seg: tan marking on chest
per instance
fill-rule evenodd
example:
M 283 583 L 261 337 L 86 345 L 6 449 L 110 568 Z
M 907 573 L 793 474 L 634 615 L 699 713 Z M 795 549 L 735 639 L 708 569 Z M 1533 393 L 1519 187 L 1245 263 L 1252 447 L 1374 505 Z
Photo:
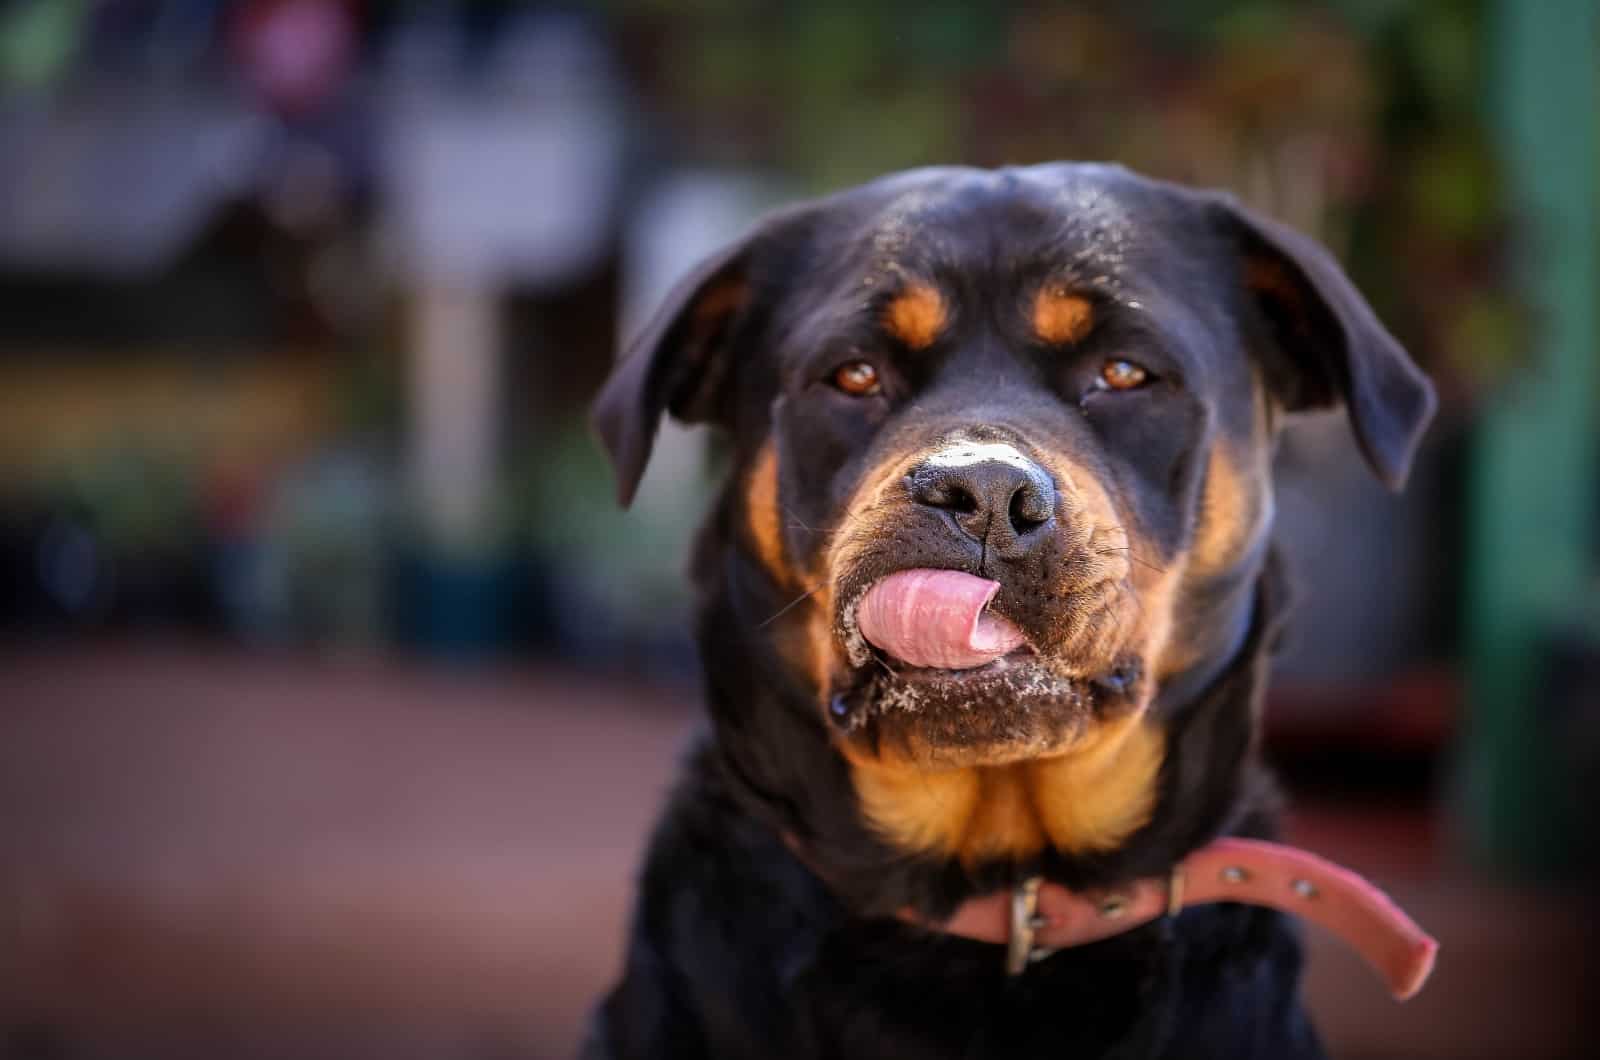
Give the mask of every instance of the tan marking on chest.
M 883 317 L 884 327 L 895 337 L 913 350 L 923 349 L 933 344 L 945 328 L 948 320 L 948 311 L 943 297 L 937 289 L 927 284 L 914 283 L 899 291 L 884 308 Z
M 1024 858 L 1039 853 L 1047 842 L 1065 853 L 1086 853 L 1113 850 L 1151 817 L 1165 742 L 1159 729 L 1133 717 L 1103 724 L 1075 749 L 1062 755 L 999 766 L 979 766 L 947 770 L 924 770 L 894 759 L 873 759 L 846 751 L 863 814 L 890 843 L 909 852 L 939 854 L 971 863 L 991 858 Z
M 1067 344 L 1076 342 L 1087 336 L 1093 326 L 1093 306 L 1089 299 L 1060 286 L 1046 285 L 1040 289 L 1035 297 L 1031 315 L 1032 326 L 1036 334 L 1042 341 L 1053 344 Z
M 1118 846 L 1149 820 L 1155 806 L 1158 778 L 1164 755 L 1163 731 L 1132 715 L 1125 720 L 1102 724 L 1088 743 L 1070 755 L 1027 763 L 1030 785 L 1042 824 L 1055 848 L 1074 853 L 1110 851 Z
M 863 812 L 870 823 L 890 842 L 906 851 L 955 853 L 977 806 L 981 790 L 978 769 L 924 770 L 897 760 L 873 760 L 847 752 L 852 768 L 852 777 Z

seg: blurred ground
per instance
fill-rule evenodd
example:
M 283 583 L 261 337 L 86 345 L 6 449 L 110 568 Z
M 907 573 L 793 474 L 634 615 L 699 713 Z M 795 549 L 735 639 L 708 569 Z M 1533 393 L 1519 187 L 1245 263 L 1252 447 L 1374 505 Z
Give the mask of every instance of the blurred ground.
M 0 1056 L 20 1058 L 318 1057 L 549 1057 L 571 1055 L 588 1005 L 617 970 L 633 867 L 694 716 L 691 696 L 547 668 L 458 672 L 390 662 L 300 660 L 170 644 L 42 649 L 0 657 Z M 1443 942 L 1437 977 L 1416 1002 L 1395 1006 L 1353 957 L 1315 936 L 1309 994 L 1331 1045 L 1342 1058 L 1579 1056 L 1590 933 L 1578 896 L 1494 887 L 1440 866 L 1435 831 L 1423 809 L 1325 801 L 1296 810 L 1295 839 L 1375 877 Z

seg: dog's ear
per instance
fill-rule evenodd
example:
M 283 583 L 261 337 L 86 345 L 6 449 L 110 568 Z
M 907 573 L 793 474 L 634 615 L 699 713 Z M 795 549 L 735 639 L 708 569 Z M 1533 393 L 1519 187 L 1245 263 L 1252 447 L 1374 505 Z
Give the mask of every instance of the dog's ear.
M 1216 199 L 1240 255 L 1242 284 L 1273 330 L 1280 358 L 1268 366 L 1268 382 L 1290 411 L 1344 405 L 1354 435 L 1372 470 L 1392 491 L 1403 488 L 1417 446 L 1436 408 L 1433 386 L 1382 324 L 1328 251 L 1313 240 L 1284 225 L 1247 210 L 1230 199 Z
M 686 423 L 729 421 L 732 337 L 751 300 L 750 260 L 764 229 L 759 228 L 700 264 L 675 286 L 627 348 L 594 404 L 591 420 L 611 459 L 617 477 L 619 502 L 625 507 L 630 504 L 647 464 L 663 411 Z

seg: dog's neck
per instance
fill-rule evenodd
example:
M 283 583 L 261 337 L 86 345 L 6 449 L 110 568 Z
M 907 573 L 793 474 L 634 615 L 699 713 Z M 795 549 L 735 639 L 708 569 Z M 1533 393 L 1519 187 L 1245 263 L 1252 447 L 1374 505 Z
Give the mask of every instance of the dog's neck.
M 1268 576 L 1259 564 L 1248 577 L 1238 579 L 1219 595 L 1220 602 L 1192 621 L 1196 628 L 1190 641 L 1195 662 L 1162 681 L 1151 707 L 1152 714 L 1159 718 L 1171 717 L 1182 712 L 1190 705 L 1200 700 L 1221 675 L 1237 664 L 1258 619 L 1257 601 L 1263 578 Z
M 760 618 L 759 572 L 731 548 L 721 575 L 703 600 L 699 632 L 714 734 L 711 757 L 743 811 L 779 832 L 803 840 L 812 866 L 851 909 L 880 915 L 908 906 L 939 916 L 972 895 L 1010 885 L 1020 875 L 1038 873 L 1072 887 L 1093 887 L 1166 871 L 1177 860 L 1221 833 L 1260 835 L 1269 827 L 1271 788 L 1255 763 L 1255 729 L 1266 676 L 1266 657 L 1279 625 L 1282 595 L 1276 562 L 1269 556 L 1238 598 L 1235 612 L 1211 627 L 1233 650 L 1212 655 L 1165 683 L 1151 710 L 1164 730 L 1165 744 L 1150 820 L 1114 849 L 1079 857 L 1048 846 L 1024 862 L 1005 857 L 976 863 L 931 854 L 911 855 L 889 843 L 863 816 L 847 763 L 831 743 L 813 691 L 772 651 L 770 638 L 756 629 Z

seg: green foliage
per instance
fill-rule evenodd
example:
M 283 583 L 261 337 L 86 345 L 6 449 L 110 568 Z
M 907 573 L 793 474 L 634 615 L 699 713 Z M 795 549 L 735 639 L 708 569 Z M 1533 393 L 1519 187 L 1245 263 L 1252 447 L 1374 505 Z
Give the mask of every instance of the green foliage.
M 793 173 L 811 191 L 825 191 L 908 166 L 948 162 L 993 165 L 1070 158 L 1111 159 L 1171 179 L 1231 187 L 1253 203 L 1332 242 L 1404 340 L 1451 389 L 1476 388 L 1504 372 L 1522 315 L 1501 289 L 1503 210 L 1499 173 L 1482 127 L 1483 27 L 1475 0 L 1347 0 L 1319 5 L 1287 0 L 1211 0 L 1181 4 L 1134 0 L 1120 5 L 732 3 L 697 0 L 689 3 L 612 3 L 609 10 L 648 98 L 687 157 Z
M 94 450 L 71 461 L 45 470 L 38 485 L 41 496 L 55 507 L 87 519 L 115 553 L 132 557 L 167 552 L 184 547 L 199 526 L 198 500 L 191 465 L 181 457 L 136 439 L 125 439 L 123 444 Z

